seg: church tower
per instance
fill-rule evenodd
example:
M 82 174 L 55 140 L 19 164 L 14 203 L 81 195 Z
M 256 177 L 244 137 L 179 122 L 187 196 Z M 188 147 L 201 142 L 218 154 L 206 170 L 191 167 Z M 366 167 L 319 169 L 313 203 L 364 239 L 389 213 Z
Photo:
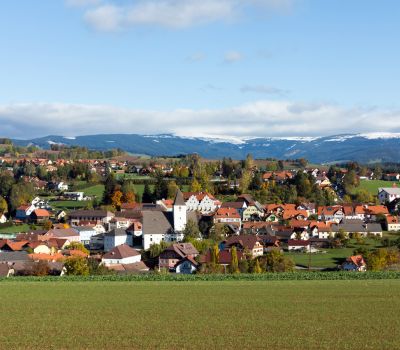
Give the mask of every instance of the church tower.
M 187 221 L 187 209 L 183 196 L 182 192 L 178 189 L 176 193 L 176 194 L 173 206 L 173 216 L 174 230 L 178 232 L 182 232 L 185 229 Z

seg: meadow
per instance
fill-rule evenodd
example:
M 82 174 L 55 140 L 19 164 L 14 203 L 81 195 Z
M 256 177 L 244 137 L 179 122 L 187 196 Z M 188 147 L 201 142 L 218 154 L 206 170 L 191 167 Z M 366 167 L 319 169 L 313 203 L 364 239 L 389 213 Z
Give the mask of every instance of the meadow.
M 361 189 L 366 190 L 373 195 L 377 196 L 379 187 L 392 187 L 394 182 L 393 181 L 375 180 L 362 180 L 361 182 L 360 180 L 360 184 L 355 190 L 356 192 Z
M 399 349 L 400 337 L 398 330 L 400 326 L 400 279 L 390 280 L 291 281 L 135 282 L 20 282 L 14 281 L 0 282 L 0 325 L 0 348 L 9 349 L 140 349 L 211 349 L 218 348 L 325 349 Z

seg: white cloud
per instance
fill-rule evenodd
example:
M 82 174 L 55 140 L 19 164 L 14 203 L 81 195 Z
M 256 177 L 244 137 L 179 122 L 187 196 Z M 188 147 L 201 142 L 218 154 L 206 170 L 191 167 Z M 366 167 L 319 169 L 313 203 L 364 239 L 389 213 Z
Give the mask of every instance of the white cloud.
M 240 52 L 234 51 L 229 51 L 231 52 L 226 52 L 224 56 L 224 62 L 227 63 L 232 63 L 237 62 L 243 59 L 244 58 L 242 54 Z
M 114 31 L 131 27 L 143 25 L 154 25 L 158 26 L 178 29 L 218 21 L 230 21 L 248 13 L 248 9 L 259 8 L 265 11 L 273 11 L 290 8 L 295 0 L 137 0 L 123 3 L 110 1 L 102 3 L 87 10 L 84 17 L 87 23 L 96 29 L 102 31 Z M 67 0 L 70 2 L 83 3 L 88 2 L 91 0 Z
M 240 91 L 243 93 L 254 93 L 270 95 L 284 96 L 288 94 L 290 92 L 287 90 L 281 89 L 269 86 L 263 85 L 245 85 L 241 87 Z
M 88 134 L 109 133 L 142 133 L 146 134 L 163 133 L 175 133 L 182 136 L 215 135 L 224 135 L 240 137 L 249 136 L 267 137 L 272 136 L 323 136 L 346 133 L 389 132 L 400 132 L 400 110 L 395 110 L 352 108 L 346 108 L 329 104 L 317 104 L 297 103 L 285 101 L 259 101 L 231 108 L 221 109 L 204 109 L 200 110 L 180 109 L 169 111 L 158 111 L 127 109 L 110 106 L 92 105 L 44 104 L 22 104 L 0 105 L 0 122 L 2 136 L 25 138 L 29 138 L 53 134 L 75 136 Z M 379 128 L 377 128 L 377 120 L 379 120 Z

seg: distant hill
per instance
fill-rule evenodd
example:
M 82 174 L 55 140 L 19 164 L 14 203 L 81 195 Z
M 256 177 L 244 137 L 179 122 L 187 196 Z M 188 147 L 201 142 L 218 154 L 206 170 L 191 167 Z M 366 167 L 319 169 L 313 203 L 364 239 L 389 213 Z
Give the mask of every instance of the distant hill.
M 106 150 L 116 148 L 120 148 L 130 153 L 154 156 L 166 155 L 171 156 L 182 154 L 197 153 L 206 158 L 215 159 L 225 157 L 231 157 L 235 159 L 244 159 L 249 152 L 256 158 L 269 158 L 288 159 L 305 158 L 314 163 L 327 163 L 350 160 L 367 163 L 372 162 L 400 162 L 400 134 L 353 134 L 314 138 L 275 138 L 267 137 L 263 138 L 223 140 L 199 138 L 180 137 L 169 134 L 153 135 L 121 134 L 106 134 L 104 135 L 92 135 L 72 137 L 50 136 L 28 140 L 12 140 L 16 144 L 25 146 L 31 144 L 36 145 L 42 148 L 49 148 L 51 144 L 79 145 L 98 150 Z

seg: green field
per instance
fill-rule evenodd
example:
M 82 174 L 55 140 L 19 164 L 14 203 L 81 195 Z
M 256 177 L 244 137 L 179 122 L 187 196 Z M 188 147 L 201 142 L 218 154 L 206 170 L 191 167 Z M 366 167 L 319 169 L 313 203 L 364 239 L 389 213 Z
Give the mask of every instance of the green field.
M 4 228 L 0 228 L 0 233 L 14 233 L 27 232 L 29 229 L 29 225 L 27 224 L 23 224 L 21 225 L 16 225 L 9 227 Z
M 318 268 L 334 268 L 343 263 L 347 257 L 353 255 L 353 251 L 357 248 L 366 248 L 367 250 L 371 250 L 382 247 L 381 241 L 368 238 L 364 238 L 364 244 L 357 244 L 357 241 L 353 239 L 350 240 L 348 246 L 343 248 L 339 248 L 329 249 L 319 248 L 319 250 L 326 253 L 315 253 L 311 254 L 311 262 L 310 266 Z M 298 265 L 307 267 L 309 263 L 309 253 L 299 253 L 291 252 L 286 254 L 293 258 L 294 262 Z M 399 238 L 399 236 L 391 233 L 385 233 L 384 237 L 387 237 L 392 240 L 395 240 Z
M 400 342 L 400 314 L 400 280 L 374 280 L 370 281 L 279 281 L 181 282 L 3 282 L 0 289 L 0 348 L 9 349 L 189 349 L 241 348 L 300 349 L 398 349 Z
M 392 187 L 392 186 L 394 182 L 390 181 L 378 180 L 362 180 L 359 186 L 354 190 L 356 191 L 362 189 L 364 189 L 371 193 L 371 194 L 376 195 L 378 194 L 378 188 L 383 187 Z

